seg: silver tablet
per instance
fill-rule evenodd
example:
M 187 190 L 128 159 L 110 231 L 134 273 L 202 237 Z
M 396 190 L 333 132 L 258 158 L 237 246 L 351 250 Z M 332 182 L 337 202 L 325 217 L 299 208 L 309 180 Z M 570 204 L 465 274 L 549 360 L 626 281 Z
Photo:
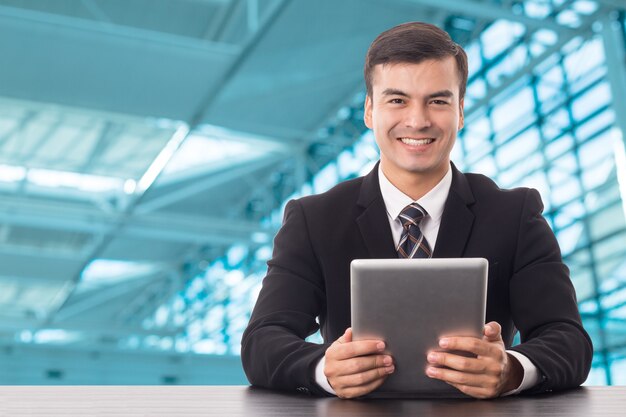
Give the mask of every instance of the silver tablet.
M 354 340 L 381 339 L 386 342 L 388 353 L 394 358 L 395 370 L 371 396 L 386 397 L 404 396 L 417 397 L 464 397 L 462 393 L 444 382 L 429 378 L 425 373 L 427 351 L 439 350 L 438 341 L 442 336 L 467 336 L 482 337 L 485 320 L 488 260 L 481 258 L 427 259 L 362 259 L 351 261 L 351 314 Z

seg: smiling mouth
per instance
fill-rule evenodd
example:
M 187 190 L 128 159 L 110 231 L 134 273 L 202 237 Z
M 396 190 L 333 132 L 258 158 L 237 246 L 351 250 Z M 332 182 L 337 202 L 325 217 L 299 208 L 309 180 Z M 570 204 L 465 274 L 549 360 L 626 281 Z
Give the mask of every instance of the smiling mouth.
M 427 145 L 435 141 L 431 138 L 420 139 L 408 138 L 404 137 L 402 138 L 397 138 L 402 142 L 407 145 L 414 146 Z

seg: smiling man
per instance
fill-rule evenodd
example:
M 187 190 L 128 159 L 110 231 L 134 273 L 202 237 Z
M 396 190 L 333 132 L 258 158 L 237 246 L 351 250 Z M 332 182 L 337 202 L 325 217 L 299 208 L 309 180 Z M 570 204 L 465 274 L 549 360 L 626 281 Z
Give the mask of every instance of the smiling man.
M 467 80 L 467 58 L 465 52 L 443 31 L 429 24 L 414 22 L 397 26 L 379 35 L 368 50 L 365 67 L 366 89 L 365 124 L 373 130 L 381 154 L 380 163 L 366 176 L 342 183 L 322 194 L 288 202 L 283 225 L 275 238 L 273 255 L 261 291 L 242 341 L 242 362 L 252 385 L 347 398 L 360 397 L 378 388 L 395 369 L 394 358 L 386 354 L 384 340 L 353 341 L 350 326 L 350 261 L 361 258 L 424 257 L 485 257 L 489 262 L 486 323 L 483 338 L 449 337 L 440 341 L 443 352 L 429 352 L 427 370 L 415 369 L 442 381 L 475 398 L 489 398 L 520 393 L 537 393 L 579 386 L 586 378 L 591 366 L 592 344 L 582 325 L 568 270 L 563 263 L 557 241 L 541 213 L 543 207 L 537 190 L 522 188 L 504 191 L 483 175 L 460 173 L 449 159 L 459 130 L 464 126 L 463 101 Z M 304 340 L 319 328 L 325 343 L 317 345 Z M 418 249 L 404 250 L 409 237 L 420 243 Z M 513 336 L 519 330 L 522 344 L 512 346 Z M 451 351 L 466 351 L 475 357 L 458 356 Z
M 429 59 L 419 63 L 394 63 L 375 65 L 372 75 L 372 92 L 367 95 L 365 105 L 365 124 L 374 132 L 376 140 L 381 152 L 381 168 L 385 176 L 398 189 L 416 201 L 438 184 L 450 169 L 450 154 L 455 142 L 457 133 L 463 126 L 463 100 L 459 94 L 459 78 L 454 57 L 438 59 Z

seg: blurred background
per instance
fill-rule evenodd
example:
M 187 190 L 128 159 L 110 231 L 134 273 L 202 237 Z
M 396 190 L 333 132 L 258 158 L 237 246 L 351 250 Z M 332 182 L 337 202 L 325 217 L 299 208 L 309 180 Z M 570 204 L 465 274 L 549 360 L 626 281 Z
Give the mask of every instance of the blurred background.
M 239 360 L 240 340 L 259 290 L 286 200 L 325 190 L 338 182 L 368 172 L 379 157 L 373 138 L 363 124 L 364 83 L 362 77 L 363 58 L 371 41 L 382 31 L 411 19 L 432 22 L 449 32 L 469 53 L 470 73 L 465 112 L 466 123 L 452 156 L 459 169 L 488 174 L 503 187 L 530 186 L 539 190 L 546 205 L 545 216 L 556 233 L 577 290 L 580 310 L 595 347 L 593 370 L 587 384 L 626 384 L 626 0 L 0 0 L 0 384 L 246 384 Z

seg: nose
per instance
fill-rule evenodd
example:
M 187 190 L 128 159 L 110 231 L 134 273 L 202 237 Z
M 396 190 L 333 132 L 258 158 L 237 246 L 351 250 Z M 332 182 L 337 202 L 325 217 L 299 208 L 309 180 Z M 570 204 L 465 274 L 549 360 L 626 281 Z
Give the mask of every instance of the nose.
M 429 115 L 427 111 L 423 106 L 418 106 L 416 105 L 407 107 L 404 116 L 404 127 L 412 129 L 420 130 L 431 127 L 431 120 Z

